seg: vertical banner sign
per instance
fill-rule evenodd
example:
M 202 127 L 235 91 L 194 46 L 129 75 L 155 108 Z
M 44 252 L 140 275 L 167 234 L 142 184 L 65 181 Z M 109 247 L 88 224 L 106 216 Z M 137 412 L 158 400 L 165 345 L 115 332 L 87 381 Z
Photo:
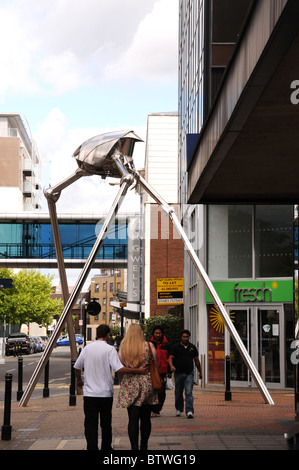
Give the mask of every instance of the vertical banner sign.
M 139 303 L 140 299 L 140 265 L 141 261 L 140 244 L 140 231 L 139 226 L 140 222 L 139 218 L 133 218 L 129 220 L 128 229 L 128 247 L 127 270 L 127 301 L 133 303 Z
M 179 305 L 184 303 L 184 278 L 157 278 L 157 305 Z

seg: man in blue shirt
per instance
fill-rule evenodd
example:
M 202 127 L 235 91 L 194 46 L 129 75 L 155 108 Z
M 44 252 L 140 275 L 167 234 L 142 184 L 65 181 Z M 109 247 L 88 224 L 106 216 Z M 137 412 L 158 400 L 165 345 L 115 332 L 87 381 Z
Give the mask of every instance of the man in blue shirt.
M 180 337 L 180 342 L 173 345 L 170 351 L 169 362 L 171 371 L 174 372 L 175 386 L 175 398 L 176 416 L 180 416 L 184 409 L 183 392 L 185 388 L 185 408 L 186 414 L 189 419 L 192 419 L 194 414 L 193 401 L 193 393 L 194 376 L 193 369 L 194 363 L 198 370 L 200 379 L 202 378 L 201 367 L 198 356 L 198 351 L 195 345 L 191 344 L 189 340 L 191 333 L 187 330 L 182 330 Z

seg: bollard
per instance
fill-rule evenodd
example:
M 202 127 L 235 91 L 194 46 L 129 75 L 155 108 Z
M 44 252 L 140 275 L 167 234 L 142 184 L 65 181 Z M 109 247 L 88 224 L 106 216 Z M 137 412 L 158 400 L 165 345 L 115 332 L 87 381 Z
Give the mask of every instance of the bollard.
M 231 371 L 230 371 L 231 369 L 230 356 L 226 356 L 225 361 L 225 369 L 226 375 L 225 373 L 226 379 L 226 384 L 225 397 L 225 401 L 231 401 L 230 381 Z
M 11 399 L 12 381 L 13 375 L 10 373 L 6 373 L 5 378 L 5 393 L 4 414 L 4 419 L 2 428 L 2 432 L 1 439 L 7 441 L 11 439 L 11 434 L 12 426 L 10 425 L 11 407 Z
M 76 406 L 76 395 L 75 390 L 76 390 L 75 371 L 74 367 L 75 362 L 76 361 L 72 359 L 71 362 L 71 380 L 70 391 L 69 402 L 69 406 Z
M 44 398 L 49 397 L 49 359 L 45 367 L 44 380 L 43 396 Z
M 23 385 L 23 358 L 24 357 L 20 356 L 18 358 L 18 385 L 17 396 L 17 400 L 18 402 L 21 398 L 23 394 L 23 389 L 22 391 Z

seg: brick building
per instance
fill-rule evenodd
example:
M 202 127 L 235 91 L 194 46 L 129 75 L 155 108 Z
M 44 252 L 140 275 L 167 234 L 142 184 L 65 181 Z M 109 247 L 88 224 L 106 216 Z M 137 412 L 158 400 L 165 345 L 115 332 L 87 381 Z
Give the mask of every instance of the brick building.
M 183 244 L 173 227 L 172 223 L 161 207 L 147 194 L 143 192 L 144 212 L 144 282 L 145 318 L 170 313 L 183 316 L 183 290 L 179 300 L 177 296 L 177 284 L 183 283 L 184 273 L 184 249 Z M 149 115 L 147 133 L 145 165 L 145 179 L 159 194 L 164 200 L 178 211 L 178 115 L 174 113 L 159 113 Z M 163 292 L 163 283 L 166 287 Z

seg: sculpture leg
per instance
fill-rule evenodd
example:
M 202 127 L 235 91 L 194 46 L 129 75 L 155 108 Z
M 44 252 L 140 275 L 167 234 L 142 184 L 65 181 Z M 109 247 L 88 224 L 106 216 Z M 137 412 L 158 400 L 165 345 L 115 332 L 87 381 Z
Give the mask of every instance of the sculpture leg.
M 19 403 L 19 406 L 26 406 L 34 388 L 47 362 L 59 336 L 61 330 L 76 301 L 79 294 L 86 280 L 93 263 L 97 256 L 107 234 L 110 226 L 114 218 L 118 211 L 122 201 L 121 200 L 125 195 L 129 187 L 132 183 L 132 177 L 130 174 L 128 177 L 124 178 L 120 188 L 106 219 L 91 252 L 83 268 L 75 286 L 66 304 L 48 344 L 46 349 L 37 365 L 35 370 Z
M 52 199 L 48 198 L 48 204 L 51 223 L 54 242 L 55 246 L 56 256 L 59 274 L 60 282 L 62 290 L 64 304 L 65 306 L 69 298 L 69 292 L 66 273 L 59 230 L 56 208 L 55 203 Z M 77 350 L 74 330 L 73 321 L 70 315 L 66 318 L 68 333 L 70 342 L 71 358 L 76 360 L 77 356 Z
M 274 403 L 265 385 L 252 360 L 239 335 L 231 320 L 214 287 L 198 258 L 173 209 L 159 195 L 141 176 L 135 174 L 136 179 L 147 192 L 164 210 L 171 219 L 176 229 L 180 235 L 187 251 L 193 263 L 219 312 L 246 365 L 250 371 L 266 403 L 273 405 Z
M 63 255 L 61 242 L 58 222 L 56 208 L 56 203 L 61 193 L 61 191 L 82 177 L 89 175 L 85 170 L 77 169 L 75 173 L 62 182 L 50 188 L 45 191 L 45 196 L 47 200 L 55 248 L 57 262 L 64 304 L 65 306 L 69 297 L 69 292 Z M 77 351 L 75 335 L 73 323 L 71 316 L 68 316 L 66 320 L 70 344 L 71 356 L 72 360 L 77 358 Z M 60 331 L 63 329 L 63 324 Z

